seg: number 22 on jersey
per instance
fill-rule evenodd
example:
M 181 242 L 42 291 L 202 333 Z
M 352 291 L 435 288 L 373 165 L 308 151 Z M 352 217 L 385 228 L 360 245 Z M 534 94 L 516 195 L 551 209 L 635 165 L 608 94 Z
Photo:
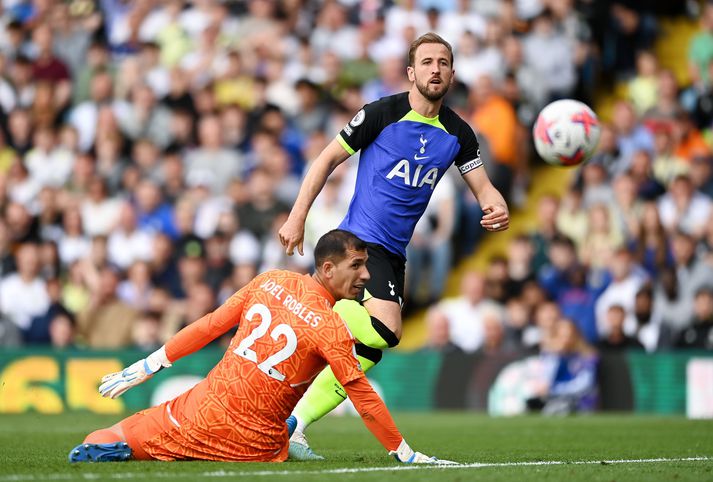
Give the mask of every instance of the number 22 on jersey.
M 251 347 L 258 339 L 265 336 L 271 324 L 272 319 L 272 315 L 267 306 L 260 304 L 255 304 L 248 311 L 246 315 L 246 319 L 251 322 L 255 315 L 259 315 L 261 319 L 260 324 L 256 327 L 242 340 L 234 351 L 236 355 L 251 361 L 257 364 L 257 368 L 271 377 L 283 382 L 286 376 L 273 367 L 289 358 L 295 351 L 297 347 L 297 337 L 292 327 L 287 324 L 279 324 L 272 329 L 269 335 L 276 341 L 283 336 L 287 339 L 284 347 L 267 358 L 263 361 L 258 363 L 256 352 Z

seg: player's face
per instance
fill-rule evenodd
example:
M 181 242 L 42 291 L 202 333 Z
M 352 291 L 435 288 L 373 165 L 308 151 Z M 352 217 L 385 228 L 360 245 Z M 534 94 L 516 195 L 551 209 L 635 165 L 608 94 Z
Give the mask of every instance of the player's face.
M 337 299 L 355 299 L 363 289 L 366 282 L 371 277 L 366 267 L 366 261 L 368 257 L 366 250 L 360 251 L 358 250 L 348 249 L 345 257 L 333 267 L 333 275 L 331 280 L 333 293 Z
M 426 43 L 421 45 L 415 50 L 414 61 L 414 66 L 408 66 L 407 71 L 410 82 L 414 82 L 419 92 L 428 100 L 434 102 L 440 100 L 447 92 L 452 82 L 454 71 L 452 68 L 451 55 L 446 46 L 438 43 Z

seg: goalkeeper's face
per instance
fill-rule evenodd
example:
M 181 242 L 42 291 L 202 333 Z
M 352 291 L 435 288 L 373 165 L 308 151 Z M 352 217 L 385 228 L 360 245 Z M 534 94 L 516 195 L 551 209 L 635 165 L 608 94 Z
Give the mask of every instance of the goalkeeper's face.
M 336 300 L 343 299 L 356 299 L 363 289 L 370 276 L 366 266 L 366 261 L 368 257 L 366 250 L 361 250 L 347 249 L 345 257 L 335 263 L 328 261 L 326 265 L 329 282 L 329 287 Z

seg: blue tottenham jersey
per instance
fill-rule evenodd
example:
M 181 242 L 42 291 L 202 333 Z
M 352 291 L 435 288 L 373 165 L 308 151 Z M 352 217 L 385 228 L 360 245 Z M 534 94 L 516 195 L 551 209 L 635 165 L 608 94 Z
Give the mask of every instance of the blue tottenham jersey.
M 355 234 L 366 241 L 383 245 L 390 251 L 405 257 L 406 248 L 417 222 L 424 213 L 435 186 L 451 165 L 455 162 L 462 175 L 481 166 L 477 139 L 470 126 L 448 107 L 442 106 L 436 118 L 426 118 L 412 110 L 408 101 L 408 93 L 402 93 L 381 99 L 365 106 L 344 128 L 337 137 L 341 145 L 351 154 L 361 149 L 355 191 L 347 214 L 339 227 Z

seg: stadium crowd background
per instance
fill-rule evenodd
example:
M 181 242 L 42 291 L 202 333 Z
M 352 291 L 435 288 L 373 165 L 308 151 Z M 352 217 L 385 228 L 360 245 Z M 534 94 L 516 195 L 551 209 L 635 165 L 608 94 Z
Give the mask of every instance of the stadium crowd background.
M 604 124 L 598 154 L 577 173 L 565 196 L 545 195 L 537 205 L 538 229 L 513 238 L 504 257 L 494 257 L 485 273 L 466 273 L 459 298 L 442 300 L 444 283 L 454 263 L 476 250 L 481 236 L 478 205 L 452 172 L 439 185 L 409 248 L 407 309 L 428 307 L 429 345 L 439 348 L 484 353 L 526 348 L 594 353 L 594 349 L 643 348 L 649 352 L 684 347 L 713 348 L 713 189 L 711 135 L 713 119 L 713 6 L 706 3 L 676 2 L 557 0 L 343 1 L 257 0 L 234 1 L 2 0 L 0 40 L 0 345 L 153 349 L 186 324 L 209 312 L 259 272 L 278 267 L 307 272 L 311 257 L 286 257 L 275 235 L 294 200 L 307 165 L 365 103 L 406 89 L 405 62 L 408 43 L 424 32 L 435 30 L 454 45 L 456 81 L 446 101 L 475 128 L 490 177 L 515 209 L 523 207 L 535 160 L 529 132 L 538 110 L 551 100 L 571 96 L 592 104 L 599 90 L 627 82 L 629 98 L 619 101 Z M 689 45 L 690 83 L 680 84 L 671 71 L 660 67 L 652 49 L 661 15 L 700 16 L 700 31 Z M 307 245 L 338 224 L 349 205 L 357 160 L 352 158 L 331 176 L 307 219 Z

